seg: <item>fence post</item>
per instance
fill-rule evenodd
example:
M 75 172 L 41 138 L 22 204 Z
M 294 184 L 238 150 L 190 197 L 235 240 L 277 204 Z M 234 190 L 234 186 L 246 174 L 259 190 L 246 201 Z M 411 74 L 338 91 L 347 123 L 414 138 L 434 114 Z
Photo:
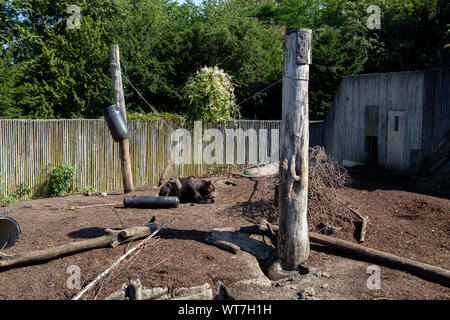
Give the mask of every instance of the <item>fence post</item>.
M 123 90 L 121 70 L 120 65 L 120 58 L 119 49 L 118 45 L 112 45 L 110 48 L 110 64 L 112 79 L 114 99 L 116 104 L 119 106 L 126 121 L 127 121 L 125 102 L 124 94 Z M 121 167 L 123 180 L 124 192 L 127 193 L 134 191 L 134 187 L 131 168 L 131 162 L 129 152 L 129 139 L 126 139 L 119 142 L 119 154 L 121 161 Z
M 310 249 L 307 218 L 308 178 L 309 117 L 308 99 L 309 67 L 312 61 L 312 31 L 308 29 L 300 29 L 290 29 L 286 30 L 284 49 L 283 85 L 282 94 L 282 117 L 281 140 L 279 196 L 279 222 L 278 257 L 282 262 L 283 269 L 291 271 L 308 258 Z

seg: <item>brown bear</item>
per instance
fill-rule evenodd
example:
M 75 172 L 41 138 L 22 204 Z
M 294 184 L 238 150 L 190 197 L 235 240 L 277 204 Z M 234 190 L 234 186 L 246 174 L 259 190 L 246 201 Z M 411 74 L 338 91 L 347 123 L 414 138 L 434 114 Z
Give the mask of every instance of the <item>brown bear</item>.
M 212 194 L 215 190 L 215 189 L 211 181 L 207 180 L 202 180 L 196 177 L 190 176 L 191 177 L 183 178 L 172 177 L 160 188 L 159 196 L 178 196 L 181 203 L 199 203 L 204 204 L 209 203 L 213 203 L 214 201 Z

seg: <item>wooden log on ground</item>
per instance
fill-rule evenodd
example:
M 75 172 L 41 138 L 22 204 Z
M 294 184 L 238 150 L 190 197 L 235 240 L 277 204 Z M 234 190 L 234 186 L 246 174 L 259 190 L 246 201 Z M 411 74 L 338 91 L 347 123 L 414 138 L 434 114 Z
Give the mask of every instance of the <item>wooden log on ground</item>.
M 86 251 L 98 248 L 109 247 L 115 247 L 121 244 L 126 243 L 149 236 L 153 232 L 158 229 L 155 224 L 149 224 L 151 225 L 133 227 L 122 230 L 114 230 L 108 229 L 104 230 L 109 234 L 100 237 L 71 243 L 47 249 L 21 253 L 13 254 L 0 254 L 0 270 L 4 269 L 8 269 L 20 266 L 33 264 L 58 258 L 63 256 Z
M 232 172 L 231 175 L 235 177 L 247 178 L 251 180 L 256 180 L 254 179 L 262 178 L 260 177 L 254 176 L 242 174 L 237 172 Z
M 371 262 L 377 263 L 381 265 L 409 272 L 420 277 L 448 286 L 450 286 L 450 271 L 445 269 L 409 259 L 401 257 L 388 253 L 370 248 L 344 240 L 312 232 L 309 232 L 309 238 L 310 242 L 322 245 L 339 251 L 344 252 Z M 275 232 L 278 230 L 278 226 L 271 225 L 266 221 L 262 221 L 260 224 L 240 227 L 237 231 L 245 233 L 251 233 L 269 235 L 271 234 L 270 228 Z
M 219 248 L 232 253 L 234 254 L 238 254 L 241 252 L 240 247 L 234 244 L 217 238 L 212 236 L 207 236 L 205 240 L 208 243 L 216 246 Z
M 115 206 L 122 205 L 122 203 L 107 203 L 103 204 L 88 205 L 84 206 L 75 206 L 70 209 L 81 209 L 97 207 L 110 206 Z
M 319 234 L 310 232 L 309 236 L 311 242 L 323 245 L 327 247 L 351 254 L 372 262 L 389 267 L 410 272 L 410 273 L 424 278 L 429 279 L 447 286 L 450 286 L 450 271 L 445 269 L 398 256 L 347 241 Z
M 368 223 L 369 221 L 369 217 L 367 216 L 363 219 L 362 223 L 360 235 L 359 242 L 364 242 L 365 240 L 365 236 L 367 228 Z
M 79 300 L 84 293 L 86 292 L 97 283 L 100 279 L 104 277 L 111 272 L 112 269 L 116 266 L 128 256 L 142 246 L 147 242 L 162 229 L 174 221 L 174 217 L 162 225 L 150 234 L 146 236 L 146 238 L 142 241 L 129 250 L 124 254 L 109 267 L 103 272 L 99 275 L 83 289 L 71 300 Z M 123 230 L 122 232 L 118 235 L 123 234 Z
M 344 205 L 354 214 L 362 221 L 361 229 L 360 233 L 359 242 L 364 242 L 365 240 L 365 235 L 367 230 L 367 226 L 369 221 L 369 216 L 365 216 L 361 215 L 358 211 L 352 208 L 347 204 L 342 201 L 343 200 L 338 199 L 338 203 L 339 202 Z

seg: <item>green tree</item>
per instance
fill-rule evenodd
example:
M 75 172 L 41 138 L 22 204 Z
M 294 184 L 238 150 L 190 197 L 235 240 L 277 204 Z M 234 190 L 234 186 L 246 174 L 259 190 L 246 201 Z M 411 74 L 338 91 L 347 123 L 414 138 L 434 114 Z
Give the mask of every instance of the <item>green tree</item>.
M 29 116 L 36 118 L 95 118 L 99 116 L 103 108 L 112 103 L 112 91 L 109 70 L 109 64 L 108 47 L 103 38 L 105 34 L 102 24 L 99 20 L 95 22 L 89 17 L 84 17 L 83 22 L 80 29 L 64 29 L 61 34 L 57 34 L 53 29 L 46 30 L 48 39 L 36 61 L 30 68 L 35 76 L 33 90 L 37 91 L 37 95 L 44 98 L 36 104 L 30 103 L 23 108 L 29 108 Z
M 0 118 L 18 118 L 22 117 L 22 110 L 17 104 L 15 99 L 17 95 L 20 91 L 19 82 L 21 71 L 21 66 L 13 63 L 12 54 L 11 48 L 8 48 L 5 52 L 3 56 L 4 57 L 0 56 Z
M 125 74 L 146 99 L 160 111 L 184 113 L 187 107 L 183 102 L 181 90 L 188 78 L 204 65 L 216 65 L 231 75 L 236 86 L 236 99 L 240 101 L 252 95 L 268 85 L 281 78 L 282 58 L 282 34 L 279 27 L 267 28 L 260 20 L 250 16 L 254 4 L 244 1 L 232 0 L 228 1 L 205 1 L 202 7 L 197 7 L 191 1 L 180 6 L 168 1 L 141 1 L 139 7 L 129 7 L 124 16 L 110 20 L 108 32 L 111 38 L 110 42 L 118 43 L 121 51 L 121 60 Z M 253 117 L 256 112 L 262 114 L 266 109 L 268 116 L 274 114 L 273 110 L 278 110 L 267 95 L 261 94 L 245 105 L 243 115 Z M 152 111 L 142 101 L 140 97 L 124 78 L 127 106 L 132 111 L 144 112 Z
M 361 20 L 366 21 L 368 15 L 365 11 L 369 5 L 377 5 L 381 12 L 381 28 L 371 30 L 367 28 L 363 28 L 365 35 L 369 44 L 368 58 L 364 68 L 364 73 L 387 72 L 421 70 L 438 67 L 440 63 L 440 58 L 446 39 L 447 24 L 450 18 L 450 6 L 448 0 L 373 0 L 360 0 L 348 6 L 354 20 Z
M 40 0 L 10 0 L 0 8 L 1 15 L 5 17 L 7 28 L 5 34 L 8 38 L 12 53 L 11 62 L 20 72 L 20 76 L 11 80 L 7 90 L 14 98 L 16 108 L 22 116 L 34 118 L 65 118 L 98 117 L 103 107 L 111 101 L 111 94 L 106 92 L 110 87 L 108 53 L 108 48 L 104 38 L 105 34 L 102 17 L 111 17 L 119 14 L 128 1 L 116 0 L 107 2 L 96 0 L 64 0 L 60 1 Z M 68 5 L 78 5 L 81 9 L 81 29 L 67 29 L 67 19 L 70 15 L 67 11 Z M 2 117 L 7 115 L 3 112 Z
M 330 106 L 342 78 L 348 75 L 371 72 L 385 72 L 432 68 L 438 66 L 448 53 L 450 8 L 447 0 L 280 0 L 276 1 L 220 0 L 206 0 L 198 7 L 191 0 L 181 4 L 167 0 L 59 0 L 3 0 L 0 5 L 0 117 L 71 118 L 98 118 L 104 106 L 112 102 L 108 53 L 110 44 L 119 44 L 127 106 L 129 112 L 148 113 L 154 110 L 182 114 L 189 108 L 183 100 L 182 89 L 188 78 L 203 66 L 217 66 L 230 74 L 236 86 L 235 95 L 244 118 L 279 119 L 281 111 L 281 85 L 283 57 L 283 36 L 286 27 L 307 27 L 313 30 L 313 63 L 310 74 L 310 119 L 322 119 Z M 381 29 L 369 30 L 366 25 L 368 5 L 378 5 L 381 10 Z M 68 30 L 66 23 L 70 14 L 66 12 L 69 5 L 77 5 L 81 10 L 81 29 Z M 152 105 L 144 103 L 140 94 Z
M 238 104 L 249 97 L 253 97 L 243 103 L 241 110 L 243 117 L 252 118 L 256 117 L 269 119 L 281 117 L 281 82 L 266 92 L 254 95 L 258 92 L 281 79 L 283 58 L 283 37 L 282 28 L 259 21 L 253 14 L 255 7 L 255 2 L 237 0 L 227 1 L 205 1 L 200 15 L 185 38 L 187 42 L 194 45 L 186 57 L 190 66 L 197 68 L 206 65 L 215 65 L 223 69 L 231 75 L 236 86 L 235 94 Z M 192 74 L 193 70 L 189 69 L 185 73 Z
M 336 91 L 343 77 L 361 72 L 367 59 L 368 44 L 361 29 L 361 22 L 352 18 L 351 11 L 347 10 L 347 1 L 337 0 L 311 0 L 307 1 L 297 0 L 283 0 L 275 2 L 266 1 L 254 14 L 264 21 L 291 28 L 307 27 L 313 29 L 313 61 L 310 71 L 310 119 L 323 119 L 331 105 Z

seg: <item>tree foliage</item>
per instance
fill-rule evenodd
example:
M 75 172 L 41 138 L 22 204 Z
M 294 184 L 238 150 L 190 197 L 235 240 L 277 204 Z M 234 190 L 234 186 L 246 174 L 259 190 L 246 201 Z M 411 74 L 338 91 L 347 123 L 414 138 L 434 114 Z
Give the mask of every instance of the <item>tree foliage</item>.
M 235 95 L 243 118 L 279 119 L 281 114 L 281 85 L 283 57 L 283 36 L 286 27 L 307 27 L 313 29 L 313 62 L 310 79 L 310 119 L 322 119 L 327 112 L 343 77 L 357 73 L 402 71 L 435 68 L 441 65 L 444 55 L 448 57 L 450 8 L 447 0 L 274 0 L 259 1 L 237 0 L 205 0 L 199 7 L 189 0 L 182 4 L 169 0 L 3 0 L 0 5 L 0 118 L 99 118 L 103 108 L 113 102 L 109 65 L 109 45 L 119 44 L 127 108 L 131 113 L 144 114 L 155 111 L 185 114 L 189 106 L 183 98 L 183 89 L 188 80 L 202 66 L 216 66 L 230 75 L 235 86 Z M 370 30 L 366 25 L 369 5 L 377 5 L 381 11 L 381 29 Z M 72 13 L 67 11 L 69 5 L 77 5 L 81 10 L 81 29 L 68 29 L 67 22 Z
M 198 120 L 210 123 L 216 123 L 227 120 L 236 119 L 239 114 L 239 109 L 235 101 L 234 86 L 230 76 L 222 70 L 216 67 L 203 67 L 193 77 L 189 78 L 184 89 L 184 98 L 188 107 L 186 114 L 187 120 L 192 121 Z

